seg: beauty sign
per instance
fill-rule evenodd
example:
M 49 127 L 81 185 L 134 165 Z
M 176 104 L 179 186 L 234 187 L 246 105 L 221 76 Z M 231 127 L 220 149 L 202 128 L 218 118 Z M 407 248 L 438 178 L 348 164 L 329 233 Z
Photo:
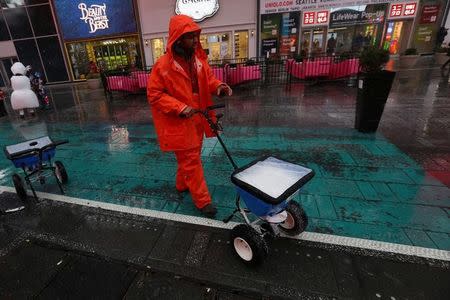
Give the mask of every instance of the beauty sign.
M 56 14 L 61 28 L 64 40 L 72 40 L 83 39 L 130 33 L 136 33 L 137 29 L 134 12 L 133 1 L 129 0 L 58 0 L 54 2 Z

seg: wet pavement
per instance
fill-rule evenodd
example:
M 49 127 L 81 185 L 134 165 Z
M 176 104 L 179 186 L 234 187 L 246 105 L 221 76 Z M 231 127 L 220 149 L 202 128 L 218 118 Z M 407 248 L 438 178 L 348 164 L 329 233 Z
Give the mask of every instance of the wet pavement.
M 262 155 L 271 153 L 314 169 L 317 175 L 300 191 L 297 199 L 304 207 L 310 219 L 307 231 L 318 232 L 446 250 L 450 250 L 450 153 L 450 87 L 446 79 L 441 78 L 438 69 L 428 66 L 425 59 L 422 67 L 398 72 L 377 134 L 362 134 L 353 129 L 356 89 L 345 82 L 296 83 L 290 86 L 248 87 L 237 88 L 232 98 L 218 101 L 226 103 L 224 122 L 224 140 L 240 166 Z M 22 121 L 12 115 L 0 119 L 0 142 L 2 146 L 49 134 L 54 139 L 69 139 L 70 143 L 57 148 L 56 159 L 63 161 L 69 174 L 69 182 L 66 186 L 67 195 L 73 197 L 187 215 L 200 216 L 188 195 L 180 197 L 173 186 L 177 163 L 173 154 L 160 152 L 145 95 L 115 95 L 111 103 L 101 90 L 88 90 L 85 84 L 53 86 L 49 88 L 54 104 L 54 110 L 39 113 L 37 117 Z M 206 179 L 214 201 L 219 207 L 218 220 L 228 215 L 234 208 L 234 189 L 229 179 L 232 169 L 216 139 L 205 140 L 202 152 Z M 12 186 L 11 176 L 16 170 L 9 160 L 0 158 L 0 185 Z M 56 184 L 50 182 L 37 190 L 59 193 Z
M 37 203 L 31 202 L 27 209 L 14 214 L 0 215 L 0 298 L 13 299 L 35 298 L 40 299 L 71 298 L 76 299 L 94 298 L 103 299 L 372 299 L 446 299 L 450 291 L 448 284 L 450 279 L 449 262 L 401 255 L 389 255 L 375 251 L 282 238 L 270 242 L 268 259 L 260 267 L 247 267 L 233 254 L 229 241 L 229 230 L 183 223 L 48 200 L 43 200 Z M 0 199 L 15 197 L 13 193 L 2 192 Z

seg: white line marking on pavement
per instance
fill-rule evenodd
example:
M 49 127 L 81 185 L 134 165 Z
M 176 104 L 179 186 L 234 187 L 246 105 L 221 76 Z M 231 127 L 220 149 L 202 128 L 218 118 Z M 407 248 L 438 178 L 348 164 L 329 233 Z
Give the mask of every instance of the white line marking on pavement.
M 450 261 L 450 251 L 399 244 L 385 242 L 365 239 L 341 236 L 311 232 L 303 232 L 300 236 L 296 237 L 286 236 L 285 237 L 294 239 L 342 246 L 359 248 L 383 252 L 386 252 L 446 261 Z M 227 229 L 231 229 L 239 223 L 234 222 L 230 222 L 226 224 L 221 221 L 199 217 L 146 209 L 113 204 L 104 202 L 94 201 L 61 195 L 41 192 L 37 192 L 38 197 L 42 198 L 66 203 L 98 208 L 114 211 L 133 214 L 155 218 L 179 222 Z M 15 193 L 15 188 L 6 186 L 0 186 L 0 192 L 10 192 Z

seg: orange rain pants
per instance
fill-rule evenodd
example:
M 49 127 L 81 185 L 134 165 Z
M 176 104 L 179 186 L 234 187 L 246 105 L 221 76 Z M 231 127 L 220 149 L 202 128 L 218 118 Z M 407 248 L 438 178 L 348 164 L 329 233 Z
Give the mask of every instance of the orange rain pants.
M 175 151 L 175 153 L 178 164 L 176 179 L 176 188 L 180 191 L 189 189 L 193 200 L 196 207 L 200 209 L 212 202 L 210 197 L 204 175 L 201 159 L 201 148 L 196 148 L 182 151 Z

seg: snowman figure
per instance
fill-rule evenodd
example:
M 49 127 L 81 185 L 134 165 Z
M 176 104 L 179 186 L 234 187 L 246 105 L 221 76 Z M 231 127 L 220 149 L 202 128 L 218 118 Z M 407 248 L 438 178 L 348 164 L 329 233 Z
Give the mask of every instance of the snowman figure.
M 25 117 L 25 109 L 28 109 L 30 114 L 34 116 L 34 109 L 40 106 L 36 95 L 31 89 L 30 80 L 26 75 L 27 69 L 21 62 L 17 62 L 12 65 L 11 70 L 13 74 L 11 78 L 11 83 L 13 90 L 11 97 L 11 105 L 14 110 L 19 110 L 20 117 L 23 118 Z

